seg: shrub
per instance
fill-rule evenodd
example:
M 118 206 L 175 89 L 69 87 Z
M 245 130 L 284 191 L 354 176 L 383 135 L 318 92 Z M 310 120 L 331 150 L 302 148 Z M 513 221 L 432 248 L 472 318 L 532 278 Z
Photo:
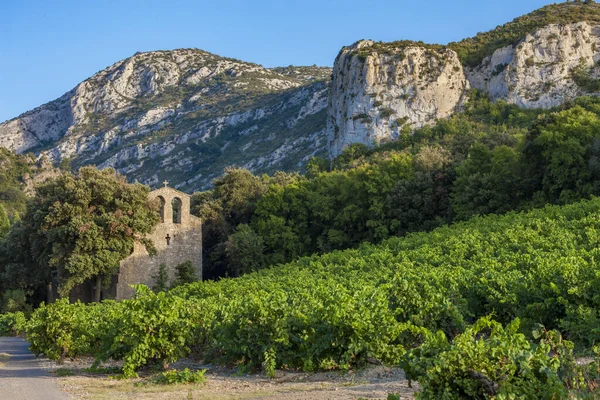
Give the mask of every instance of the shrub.
M 20 312 L 16 312 L 14 313 L 8 313 L 0 315 L 0 336 L 17 336 L 25 331 L 26 319 L 24 313 Z
M 191 283 L 198 281 L 198 279 L 195 268 L 191 261 L 188 260 L 180 264 L 175 267 L 176 271 L 176 279 L 174 283 L 173 282 L 173 287 L 179 286 L 184 284 Z
M 164 292 L 154 293 L 144 285 L 137 285 L 135 299 L 122 302 L 123 306 L 122 314 L 107 336 L 112 341 L 102 354 L 98 354 L 97 361 L 103 361 L 110 358 L 123 360 L 123 377 L 132 377 L 137 376 L 136 371 L 139 367 L 152 363 L 160 363 L 165 370 L 170 363 L 188 354 L 190 350 L 189 345 L 192 341 L 195 326 L 192 317 L 192 303 Z
M 567 397 L 567 391 L 559 376 L 561 361 L 557 353 L 551 353 L 553 349 L 549 341 L 543 341 L 538 345 L 532 345 L 519 330 L 519 320 L 517 319 L 503 328 L 501 324 L 485 317 L 479 320 L 472 326 L 449 342 L 443 333 L 431 334 L 422 346 L 407 353 L 402 364 L 407 373 L 408 378 L 418 380 L 422 390 L 417 395 L 417 399 L 458 399 L 466 397 L 483 399 L 506 398 L 558 399 Z M 573 345 L 567 342 L 562 345 L 568 355 Z
M 156 274 L 151 277 L 154 279 L 155 284 L 152 289 L 156 292 L 166 291 L 169 287 L 168 282 L 168 273 L 166 264 L 161 263 L 158 270 Z
M 68 299 L 61 299 L 52 304 L 46 306 L 43 302 L 34 312 L 26 325 L 26 337 L 30 344 L 31 351 L 36 355 L 45 354 L 48 358 L 60 362 L 66 357 L 75 357 L 81 355 L 95 355 L 107 344 L 107 338 L 113 330 L 117 320 L 121 317 L 122 309 L 122 304 L 111 301 L 86 305 L 80 302 L 69 304 Z
M 395 114 L 394 110 L 393 110 L 389 108 L 385 108 L 381 110 L 380 114 L 379 114 L 381 118 L 387 118 Z
M 205 381 L 205 374 L 206 370 L 191 371 L 187 367 L 183 370 L 170 370 L 163 372 L 154 379 L 154 383 L 163 385 L 180 384 L 196 383 L 201 383 Z

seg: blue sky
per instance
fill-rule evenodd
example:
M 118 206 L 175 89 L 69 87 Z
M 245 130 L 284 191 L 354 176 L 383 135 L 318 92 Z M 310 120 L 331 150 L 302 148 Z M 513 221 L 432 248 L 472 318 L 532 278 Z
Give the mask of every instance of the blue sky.
M 208 1 L 200 0 L 0 0 L 0 121 L 15 117 L 19 114 L 58 97 L 98 71 L 138 51 L 195 47 L 221 55 L 270 66 L 305 65 L 313 64 L 331 66 L 340 48 L 361 39 L 389 41 L 404 39 L 419 40 L 443 44 L 489 30 L 518 16 L 553 2 L 546 0 L 460 0 L 456 1 L 428 0 L 344 0 L 227 0 Z

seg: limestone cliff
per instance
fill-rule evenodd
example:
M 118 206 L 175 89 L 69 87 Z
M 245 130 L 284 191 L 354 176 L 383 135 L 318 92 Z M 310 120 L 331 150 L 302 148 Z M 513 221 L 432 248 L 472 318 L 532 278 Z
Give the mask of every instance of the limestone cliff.
M 548 108 L 558 106 L 569 100 L 586 93 L 586 89 L 574 78 L 574 74 L 579 73 L 589 74 L 593 77 L 598 75 L 597 63 L 600 59 L 599 45 L 600 41 L 600 26 L 591 26 L 585 22 L 564 25 L 551 25 L 529 34 L 517 45 L 504 47 L 497 50 L 490 56 L 486 57 L 478 67 L 468 70 L 467 75 L 472 87 L 487 91 L 493 100 L 502 100 L 527 108 Z
M 600 89 L 600 4 L 565 3 L 548 6 L 477 36 L 444 46 L 411 42 L 375 43 L 371 41 L 362 41 L 342 49 L 334 65 L 332 89 L 328 107 L 327 128 L 330 156 L 336 156 L 351 143 L 362 143 L 370 146 L 395 139 L 400 135 L 449 116 L 467 102 L 470 88 L 487 92 L 492 100 L 500 100 L 526 108 L 549 108 L 558 106 L 581 95 L 596 94 Z
M 0 146 L 22 153 L 32 151 L 58 162 L 68 157 L 75 167 L 88 164 L 115 168 L 131 178 L 154 186 L 167 178 L 176 187 L 191 190 L 204 188 L 229 165 L 245 166 L 257 172 L 268 172 L 276 170 L 297 170 L 314 154 L 322 154 L 326 151 L 325 116 L 330 68 L 312 67 L 265 68 L 259 65 L 221 57 L 196 49 L 137 53 L 99 72 L 56 100 L 0 125 Z
M 447 117 L 459 109 L 465 100 L 469 85 L 460 62 L 455 52 L 447 48 L 421 45 L 417 43 L 405 42 L 381 44 L 370 41 L 361 41 L 353 45 L 342 49 L 334 65 L 332 88 L 329 101 L 328 126 L 329 149 L 332 155 L 338 155 L 343 148 L 352 143 L 361 143 L 372 145 L 395 139 L 403 130 L 419 128 L 438 119 Z

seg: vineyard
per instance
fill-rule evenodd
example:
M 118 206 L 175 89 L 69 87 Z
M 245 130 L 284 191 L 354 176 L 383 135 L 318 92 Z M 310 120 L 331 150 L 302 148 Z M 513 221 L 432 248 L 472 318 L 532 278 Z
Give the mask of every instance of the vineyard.
M 598 383 L 598 366 L 575 367 L 572 353 L 590 355 L 600 341 L 600 198 L 561 207 L 553 206 L 527 212 L 480 217 L 432 231 L 388 240 L 379 245 L 365 244 L 356 249 L 309 257 L 237 278 L 195 283 L 157 294 L 142 286 L 133 300 L 86 305 L 62 300 L 36 309 L 27 322 L 14 315 L 0 318 L 0 328 L 25 331 L 33 351 L 55 360 L 82 355 L 93 355 L 98 360 L 123 360 L 123 375 L 135 376 L 138 369 L 150 364 L 167 365 L 193 352 L 212 362 L 262 369 L 272 375 L 276 368 L 313 370 L 354 368 L 372 362 L 403 366 L 409 377 L 422 382 L 421 398 L 459 398 L 461 394 L 482 399 L 509 393 L 528 393 L 537 398 L 563 398 L 570 388 L 583 396 Z

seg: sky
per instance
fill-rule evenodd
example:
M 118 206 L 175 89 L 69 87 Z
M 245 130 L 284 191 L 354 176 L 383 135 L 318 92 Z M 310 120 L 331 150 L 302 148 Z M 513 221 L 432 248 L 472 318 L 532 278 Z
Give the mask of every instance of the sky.
M 552 2 L 547 0 L 427 0 L 210 0 L 0 0 L 0 121 L 13 118 L 26 111 L 57 98 L 100 70 L 139 51 L 165 50 L 180 48 L 198 48 L 220 55 L 268 66 L 309 65 L 331 66 L 341 47 L 362 39 L 389 41 L 405 39 L 444 44 L 486 31 Z

